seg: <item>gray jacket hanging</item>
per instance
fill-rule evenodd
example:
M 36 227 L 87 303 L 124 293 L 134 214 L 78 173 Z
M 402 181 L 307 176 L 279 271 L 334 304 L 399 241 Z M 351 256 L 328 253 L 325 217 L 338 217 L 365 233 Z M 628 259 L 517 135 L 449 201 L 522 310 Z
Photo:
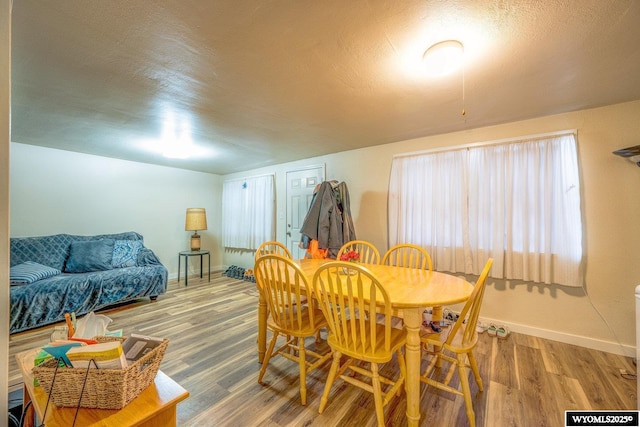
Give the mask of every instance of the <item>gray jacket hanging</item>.
M 328 258 L 335 258 L 342 245 L 348 241 L 355 240 L 355 232 L 349 206 L 349 195 L 346 183 L 334 181 L 324 181 L 319 186 L 312 199 L 311 204 L 300 231 L 302 235 L 301 247 L 307 249 L 310 240 L 317 240 L 319 249 L 328 249 Z

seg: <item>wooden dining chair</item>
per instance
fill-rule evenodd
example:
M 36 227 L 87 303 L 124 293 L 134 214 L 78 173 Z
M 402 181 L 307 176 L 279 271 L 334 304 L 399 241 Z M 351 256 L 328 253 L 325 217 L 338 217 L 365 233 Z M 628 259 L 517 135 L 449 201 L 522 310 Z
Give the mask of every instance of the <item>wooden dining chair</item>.
M 282 256 L 286 258 L 292 259 L 292 255 L 288 248 L 283 244 L 277 241 L 268 241 L 261 244 L 254 254 L 255 262 L 260 257 L 266 255 L 278 255 Z M 306 302 L 306 297 L 303 296 L 302 301 L 303 303 Z M 254 269 L 255 271 L 255 264 Z
M 345 243 L 340 249 L 336 257 L 336 260 L 340 260 L 340 258 L 343 254 L 353 250 L 359 254 L 359 262 L 367 264 L 379 264 L 380 260 L 380 256 L 379 252 L 375 246 L 369 242 L 362 240 L 355 240 Z
M 382 264 L 396 266 L 411 268 L 422 269 L 432 271 L 433 267 L 431 258 L 425 249 L 415 244 L 397 244 L 389 249 L 384 255 L 382 259 Z
M 288 258 L 292 258 L 291 252 L 289 250 L 285 245 L 279 242 L 275 241 L 268 241 L 261 244 L 254 254 L 254 259 L 257 261 L 258 258 L 264 255 L 274 254 L 282 256 Z
M 483 385 L 473 351 L 477 343 L 477 331 L 476 327 L 484 293 L 486 280 L 494 259 L 489 259 L 477 281 L 470 297 L 465 304 L 456 322 L 452 325 L 448 335 L 444 333 L 438 334 L 427 334 L 420 339 L 425 344 L 434 346 L 436 350 L 430 353 L 432 357 L 427 367 L 421 376 L 421 381 L 436 388 L 460 395 L 464 398 L 467 416 L 471 427 L 475 427 L 475 420 L 467 368 L 470 367 L 480 391 L 483 391 Z M 440 361 L 447 362 L 449 366 L 444 377 L 435 375 L 436 368 Z M 457 370 L 462 390 L 450 385 L 451 380 L 457 368 Z
M 392 310 L 388 295 L 378 279 L 364 266 L 348 262 L 333 261 L 323 265 L 314 273 L 313 284 L 314 294 L 327 320 L 329 331 L 327 341 L 333 352 L 333 360 L 321 400 L 319 412 L 323 413 L 328 401 L 328 397 L 334 382 L 337 377 L 348 383 L 373 393 L 378 426 L 384 426 L 384 406 L 389 403 L 393 396 L 400 393 L 406 377 L 406 367 L 402 349 L 406 342 L 406 335 L 404 330 L 392 328 L 390 319 Z M 390 361 L 395 353 L 400 369 L 399 377 L 395 380 L 380 375 L 379 365 Z M 374 319 L 377 311 L 386 314 L 386 321 L 382 324 L 367 320 Z M 371 369 L 366 369 L 356 361 L 368 362 Z M 348 359 L 341 364 L 343 354 Z M 362 376 L 348 375 L 348 371 Z
M 397 244 L 387 250 L 382 259 L 381 264 L 386 265 L 420 269 L 432 271 L 432 261 L 427 251 L 423 248 L 417 245 L 411 244 Z M 394 326 L 398 327 L 402 326 L 402 321 L 403 317 L 402 312 L 394 312 L 393 317 L 399 320 L 394 322 Z
M 277 255 L 265 255 L 258 258 L 255 265 L 255 273 L 256 281 L 266 300 L 269 313 L 268 326 L 274 333 L 266 352 L 258 378 L 258 383 L 263 384 L 262 379 L 272 357 L 279 355 L 298 363 L 299 367 L 301 405 L 306 405 L 306 377 L 307 373 L 317 368 L 327 361 L 331 355 L 330 351 L 324 354 L 305 348 L 305 338 L 317 336 L 321 328 L 326 327 L 327 323 L 321 310 L 316 307 L 313 298 L 306 298 L 311 289 L 301 269 L 290 259 Z M 280 335 L 285 336 L 285 343 L 276 349 L 277 340 Z M 307 302 L 301 305 L 303 296 Z
M 278 255 L 291 259 L 292 255 L 288 248 L 283 244 L 277 241 L 268 241 L 261 244 L 254 254 L 255 262 L 261 256 L 273 254 Z M 306 296 L 302 296 L 300 303 L 306 303 Z M 320 341 L 321 335 L 319 331 L 315 340 Z M 254 269 L 255 271 L 255 264 Z

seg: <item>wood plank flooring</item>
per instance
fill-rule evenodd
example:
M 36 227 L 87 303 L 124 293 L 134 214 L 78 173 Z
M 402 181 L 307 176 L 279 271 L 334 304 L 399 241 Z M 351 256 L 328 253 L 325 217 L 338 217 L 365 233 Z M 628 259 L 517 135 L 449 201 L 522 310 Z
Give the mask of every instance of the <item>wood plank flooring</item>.
M 318 414 L 318 407 L 329 365 L 308 374 L 307 406 L 300 405 L 297 364 L 278 357 L 270 363 L 265 375 L 266 387 L 257 383 L 259 368 L 256 351 L 258 294 L 254 283 L 229 278 L 220 273 L 212 273 L 211 283 L 198 277 L 190 278 L 188 287 L 170 280 L 168 293 L 153 303 L 146 299 L 100 312 L 112 318 L 111 330 L 122 328 L 126 336 L 133 332 L 169 338 L 170 344 L 160 368 L 189 391 L 190 397 L 178 405 L 178 426 L 374 426 L 376 421 L 372 395 L 340 381 L 334 385 L 327 408 L 323 414 Z M 636 381 L 621 378 L 620 369 L 635 372 L 633 361 L 629 358 L 515 333 L 503 341 L 483 334 L 476 349 L 476 356 L 485 388 L 480 393 L 472 376 L 471 382 L 477 426 L 564 426 L 564 411 L 574 409 L 636 409 Z M 462 398 L 422 385 L 421 426 L 468 426 Z M 52 326 L 10 336 L 9 389 L 21 388 L 21 378 L 13 356 L 18 352 L 44 345 L 48 339 Z M 404 394 L 395 398 L 385 410 L 387 426 L 406 426 Z M 397 367 L 395 360 L 384 367 L 383 373 L 392 374 Z M 324 350 L 327 344 L 322 341 L 317 347 Z

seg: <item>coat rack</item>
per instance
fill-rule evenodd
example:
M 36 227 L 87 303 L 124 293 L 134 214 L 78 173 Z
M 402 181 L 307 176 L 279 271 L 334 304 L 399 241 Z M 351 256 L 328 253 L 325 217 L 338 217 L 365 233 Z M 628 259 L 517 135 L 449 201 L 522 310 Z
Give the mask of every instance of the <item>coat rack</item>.
M 638 146 L 629 147 L 613 151 L 613 154 L 626 158 L 640 167 L 640 145 L 636 145 Z

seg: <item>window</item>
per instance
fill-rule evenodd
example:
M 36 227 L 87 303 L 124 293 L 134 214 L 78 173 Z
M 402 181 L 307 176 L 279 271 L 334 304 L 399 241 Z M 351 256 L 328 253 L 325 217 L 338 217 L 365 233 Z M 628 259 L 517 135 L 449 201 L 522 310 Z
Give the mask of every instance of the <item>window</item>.
M 274 175 L 263 176 L 223 182 L 223 192 L 222 196 L 223 204 L 222 214 L 224 247 L 230 248 L 256 250 L 263 241 L 275 240 L 275 216 Z
M 478 275 L 489 257 L 494 258 L 492 273 L 493 277 L 581 287 L 582 225 L 576 136 L 572 132 L 531 138 L 509 143 L 469 147 L 447 151 L 399 156 L 393 158 L 389 192 L 389 244 L 405 242 L 421 245 L 429 251 L 437 270 Z

